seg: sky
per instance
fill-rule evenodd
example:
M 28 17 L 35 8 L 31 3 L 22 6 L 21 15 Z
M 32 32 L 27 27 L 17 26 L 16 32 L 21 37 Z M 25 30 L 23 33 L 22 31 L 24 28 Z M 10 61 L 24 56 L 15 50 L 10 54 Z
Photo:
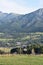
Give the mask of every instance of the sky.
M 0 11 L 7 13 L 11 13 L 22 14 L 26 14 L 34 11 L 40 8 L 43 8 L 43 0 L 0 0 Z

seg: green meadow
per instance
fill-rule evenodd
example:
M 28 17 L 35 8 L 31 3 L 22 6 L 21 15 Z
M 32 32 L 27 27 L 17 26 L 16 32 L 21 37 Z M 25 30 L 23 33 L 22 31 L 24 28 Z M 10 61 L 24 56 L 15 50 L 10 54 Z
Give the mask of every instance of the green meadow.
M 43 55 L 12 55 L 8 54 L 10 55 L 0 55 L 0 65 L 43 65 Z

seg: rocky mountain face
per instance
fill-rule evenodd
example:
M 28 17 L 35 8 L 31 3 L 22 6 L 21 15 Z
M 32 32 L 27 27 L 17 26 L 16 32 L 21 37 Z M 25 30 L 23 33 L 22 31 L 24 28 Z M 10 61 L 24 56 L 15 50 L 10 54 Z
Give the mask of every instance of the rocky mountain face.
M 43 32 L 43 8 L 42 8 L 40 9 L 39 9 L 35 11 L 28 14 L 22 15 L 11 13 L 7 14 L 9 13 L 2 13 L 0 10 L 0 32 L 14 33 L 15 32 Z

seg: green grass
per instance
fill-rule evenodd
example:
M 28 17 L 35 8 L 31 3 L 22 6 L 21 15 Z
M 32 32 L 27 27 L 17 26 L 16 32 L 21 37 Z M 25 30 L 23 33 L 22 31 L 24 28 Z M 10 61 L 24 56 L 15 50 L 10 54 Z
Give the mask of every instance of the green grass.
M 6 39 L 4 38 L 0 38 L 0 41 L 5 41 L 3 42 L 13 40 L 12 38 Z
M 35 56 L 31 55 L 3 55 L 1 56 L 0 54 L 0 65 L 43 65 L 43 54 L 42 56 L 40 55 Z

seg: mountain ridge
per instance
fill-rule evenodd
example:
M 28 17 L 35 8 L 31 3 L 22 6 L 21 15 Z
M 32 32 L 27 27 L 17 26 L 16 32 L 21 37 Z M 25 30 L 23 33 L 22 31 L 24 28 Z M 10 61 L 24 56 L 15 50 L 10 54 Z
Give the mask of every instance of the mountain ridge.
M 4 32 L 7 33 L 5 32 L 9 33 L 22 32 L 29 32 L 27 33 L 32 32 L 43 32 L 43 8 L 41 8 L 33 12 L 23 15 L 11 13 L 7 14 L 9 13 L 4 13 L 0 12 L 0 32 Z

